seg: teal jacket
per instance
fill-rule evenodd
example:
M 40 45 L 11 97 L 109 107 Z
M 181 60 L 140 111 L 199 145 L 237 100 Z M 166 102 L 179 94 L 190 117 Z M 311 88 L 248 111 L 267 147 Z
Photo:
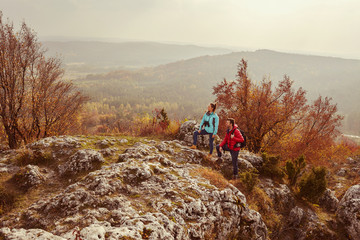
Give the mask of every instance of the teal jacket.
M 205 121 L 208 121 L 209 123 L 209 125 L 205 127 L 206 132 L 211 133 L 214 135 L 216 135 L 218 131 L 219 122 L 219 118 L 217 114 L 213 112 L 212 113 L 206 112 L 208 113 L 205 113 L 200 124 L 200 129 L 201 131 L 203 124 L 204 126 Z M 214 121 L 213 119 L 215 119 L 215 126 L 213 125 Z

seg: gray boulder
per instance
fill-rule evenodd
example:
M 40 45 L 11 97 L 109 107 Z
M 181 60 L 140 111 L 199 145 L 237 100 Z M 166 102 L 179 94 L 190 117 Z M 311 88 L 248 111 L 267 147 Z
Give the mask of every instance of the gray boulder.
M 19 240 L 68 240 L 65 238 L 63 238 L 59 236 L 54 235 L 41 229 L 19 229 L 1 228 L 0 231 L 0 239 Z M 4 238 L 1 237 L 3 236 Z
M 272 200 L 274 204 L 275 209 L 280 212 L 287 213 L 289 213 L 292 208 L 295 207 L 295 200 L 292 192 L 287 185 L 283 184 L 276 184 L 270 179 L 266 179 L 260 184 L 259 185 Z
M 178 137 L 181 141 L 182 140 L 189 146 L 193 144 L 193 137 L 194 131 L 199 130 L 199 128 L 200 124 L 196 123 L 196 121 L 194 120 L 190 120 L 183 123 L 180 128 Z M 199 135 L 197 141 L 197 146 L 202 148 L 210 146 L 209 145 L 209 135 Z M 220 140 L 220 139 L 217 135 L 214 142 L 214 144 Z
M 319 202 L 320 206 L 327 210 L 327 211 L 331 212 L 335 212 L 337 209 L 339 202 L 339 201 L 336 197 L 334 191 L 329 190 L 331 189 L 326 189 L 322 196 L 319 200 Z
M 26 167 L 20 170 L 16 173 L 12 179 L 20 188 L 24 190 L 28 190 L 29 188 L 34 187 L 39 185 L 45 181 L 45 177 L 40 173 L 40 170 L 38 166 L 31 165 L 27 165 Z
M 74 154 L 70 157 L 70 158 L 66 163 L 59 166 L 59 171 L 60 175 L 75 175 L 81 172 L 91 170 L 98 166 L 105 161 L 102 155 L 98 152 L 94 150 L 90 149 L 82 149 L 84 150 L 79 150 Z
M 33 149 L 42 149 L 51 147 L 54 148 L 77 148 L 81 146 L 81 142 L 78 138 L 70 136 L 62 136 L 56 137 L 58 136 L 53 136 L 51 137 L 43 138 L 36 142 L 27 145 L 28 148 Z
M 360 183 L 349 188 L 346 192 L 339 204 L 336 213 L 338 219 L 345 227 L 351 239 L 360 240 L 360 220 L 359 216 L 360 210 Z
M 290 212 L 287 218 L 287 222 L 283 226 L 279 233 L 277 235 L 275 239 L 283 239 L 290 240 L 294 239 L 298 240 L 313 239 L 337 239 L 336 234 L 328 228 L 325 224 L 320 221 L 315 212 L 309 209 L 305 210 L 297 206 L 295 206 Z
M 261 156 L 259 156 L 247 151 L 242 151 L 239 155 L 239 157 L 244 159 L 251 163 L 251 165 L 257 169 L 258 170 L 260 170 L 263 164 L 263 160 Z

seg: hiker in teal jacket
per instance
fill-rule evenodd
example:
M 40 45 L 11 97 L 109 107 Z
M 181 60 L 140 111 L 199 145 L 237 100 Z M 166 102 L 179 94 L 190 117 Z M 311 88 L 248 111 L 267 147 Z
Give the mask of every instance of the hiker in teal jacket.
M 200 128 L 199 130 L 194 132 L 193 137 L 193 144 L 191 147 L 192 149 L 196 149 L 197 139 L 198 135 L 210 135 L 209 138 L 210 152 L 207 157 L 210 158 L 213 152 L 213 143 L 214 139 L 217 134 L 219 123 L 219 118 L 217 114 L 215 113 L 216 107 L 216 103 L 210 103 L 208 107 L 208 110 L 204 115 L 200 124 Z M 201 128 L 204 126 L 204 129 Z

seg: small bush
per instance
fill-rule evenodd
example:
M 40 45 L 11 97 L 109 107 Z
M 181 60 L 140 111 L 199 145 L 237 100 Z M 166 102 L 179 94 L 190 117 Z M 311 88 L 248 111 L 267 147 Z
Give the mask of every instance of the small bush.
M 312 171 L 308 174 L 303 176 L 300 181 L 299 186 L 299 196 L 304 197 L 309 201 L 313 203 L 316 203 L 326 189 L 327 185 L 326 176 L 326 172 L 327 172 L 325 167 L 315 167 L 317 168 L 312 168 Z
M 175 137 L 179 132 L 180 128 L 181 125 L 180 122 L 175 120 L 171 120 L 168 126 L 165 131 L 166 135 Z
M 252 171 L 247 171 L 240 174 L 239 177 L 239 178 L 241 182 L 245 188 L 247 192 L 252 192 L 252 191 L 258 182 L 258 174 L 256 170 L 250 170 Z
M 275 180 L 276 179 L 280 181 L 281 181 L 285 174 L 284 174 L 283 170 L 279 167 L 280 157 L 278 156 L 269 156 L 265 153 L 263 153 L 262 156 L 262 158 L 264 162 L 262 167 L 260 173 Z
M 30 149 L 23 149 L 16 158 L 16 164 L 19 166 L 25 166 L 29 164 L 34 165 L 48 165 L 52 163 L 54 159 L 53 158 L 50 152 L 34 151 L 33 151 Z
M 152 234 L 153 230 L 151 229 L 147 229 L 149 228 L 144 227 L 142 232 L 141 233 L 142 239 L 149 239 L 151 234 Z
M 9 210 L 14 206 L 16 201 L 17 201 L 17 196 L 15 192 L 7 190 L 4 188 L 0 186 L 0 215 Z
M 304 155 L 301 155 L 300 157 L 293 161 L 287 161 L 285 167 L 285 172 L 288 177 L 290 184 L 292 187 L 296 183 L 300 173 L 302 169 L 306 166 L 305 159 Z

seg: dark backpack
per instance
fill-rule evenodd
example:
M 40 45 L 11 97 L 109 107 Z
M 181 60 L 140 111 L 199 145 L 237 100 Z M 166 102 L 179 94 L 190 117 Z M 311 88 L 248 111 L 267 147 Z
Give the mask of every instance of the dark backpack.
M 243 137 L 244 141 L 240 143 L 240 147 L 243 148 L 246 146 L 246 136 L 244 131 L 240 129 L 239 129 L 241 134 Z
M 235 148 L 239 148 L 237 147 L 244 148 L 246 145 L 246 136 L 244 131 L 240 129 L 238 129 L 240 132 L 244 140 L 243 142 L 239 142 L 234 145 Z M 235 131 L 234 129 L 233 133 Z

